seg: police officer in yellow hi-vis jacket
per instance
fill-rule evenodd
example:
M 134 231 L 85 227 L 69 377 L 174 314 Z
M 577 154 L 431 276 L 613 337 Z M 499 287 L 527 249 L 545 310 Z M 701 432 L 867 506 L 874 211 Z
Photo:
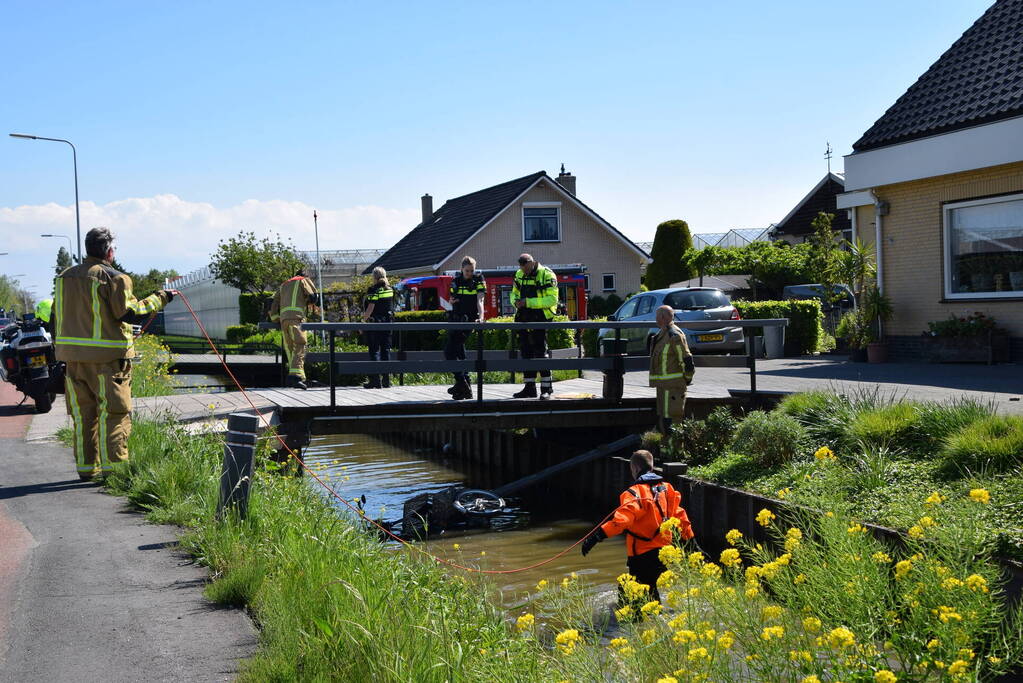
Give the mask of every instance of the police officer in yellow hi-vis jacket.
M 656 321 L 660 330 L 651 343 L 649 378 L 649 386 L 657 388 L 656 408 L 660 423 L 660 428 L 663 433 L 668 433 L 673 421 L 683 418 L 687 387 L 694 377 L 695 367 L 692 354 L 689 349 L 685 333 L 674 324 L 674 311 L 671 306 L 664 305 L 656 310 Z
M 303 390 L 307 389 L 304 366 L 307 342 L 302 326 L 308 309 L 315 307 L 317 292 L 313 283 L 305 274 L 304 269 L 300 269 L 295 276 L 284 282 L 275 294 L 271 305 L 270 316 L 271 322 L 279 322 L 282 333 L 283 344 L 289 364 L 288 385 Z
M 173 290 L 162 290 L 141 300 L 134 298 L 131 278 L 111 267 L 114 256 L 113 235 L 106 227 L 89 230 L 85 239 L 87 258 L 81 264 L 68 268 L 56 278 L 54 303 L 56 358 L 66 362 L 66 403 L 74 424 L 74 450 L 79 476 L 86 481 L 110 472 L 111 464 L 128 460 L 127 440 L 131 430 L 131 360 L 134 356 L 132 325 L 164 307 L 174 296 Z
M 558 289 L 556 276 L 553 271 L 537 262 L 531 255 L 523 253 L 518 259 L 519 269 L 515 274 L 510 299 L 516 310 L 514 322 L 548 322 L 554 318 L 558 302 Z M 547 357 L 546 330 L 542 329 L 518 330 L 521 357 L 525 359 Z M 516 398 L 537 398 L 536 385 L 536 370 L 524 372 L 525 385 L 522 390 L 512 395 Z M 550 399 L 553 390 L 551 372 L 548 368 L 540 371 L 541 381 L 540 399 Z

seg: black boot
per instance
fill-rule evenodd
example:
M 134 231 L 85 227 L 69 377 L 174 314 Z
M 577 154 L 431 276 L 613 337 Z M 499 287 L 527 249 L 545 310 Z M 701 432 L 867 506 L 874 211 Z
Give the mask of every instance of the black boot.
M 463 381 L 456 385 L 455 390 L 452 394 L 453 400 L 464 400 L 473 398 L 473 394 L 471 386 L 466 382 Z
M 384 375 L 382 381 L 381 389 L 382 388 L 391 388 L 391 384 L 389 375 Z
M 513 394 L 513 398 L 537 398 L 537 393 L 535 382 L 528 382 L 527 380 L 522 390 Z
M 289 375 L 288 378 L 287 383 L 289 387 L 296 388 L 302 390 L 306 390 L 307 386 L 303 379 L 295 375 Z
M 362 388 L 367 389 L 377 389 L 381 388 L 379 376 L 369 376 L 367 382 L 362 385 Z

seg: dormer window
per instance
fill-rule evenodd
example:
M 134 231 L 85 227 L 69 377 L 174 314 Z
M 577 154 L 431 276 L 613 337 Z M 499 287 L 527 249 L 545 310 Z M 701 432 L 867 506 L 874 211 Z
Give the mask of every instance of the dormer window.
M 560 242 L 560 203 L 525 203 L 523 207 L 523 242 L 527 243 L 534 242 Z

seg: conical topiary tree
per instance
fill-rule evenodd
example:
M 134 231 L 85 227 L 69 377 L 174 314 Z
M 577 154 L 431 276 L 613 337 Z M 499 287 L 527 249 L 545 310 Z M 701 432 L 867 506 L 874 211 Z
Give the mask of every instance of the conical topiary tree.
M 657 228 L 651 254 L 653 262 L 647 267 L 644 284 L 651 290 L 667 287 L 672 283 L 687 280 L 693 277 L 691 265 L 683 258 L 687 250 L 692 249 L 692 237 L 687 223 L 679 218 L 661 223 Z

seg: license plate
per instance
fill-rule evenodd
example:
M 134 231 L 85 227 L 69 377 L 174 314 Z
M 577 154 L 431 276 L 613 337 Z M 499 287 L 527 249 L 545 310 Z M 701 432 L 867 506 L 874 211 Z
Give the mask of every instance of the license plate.
M 724 341 L 724 334 L 710 334 L 708 335 L 697 335 L 697 341 L 702 342 L 717 342 Z
M 29 368 L 39 368 L 47 366 L 45 355 L 35 355 L 29 357 Z

